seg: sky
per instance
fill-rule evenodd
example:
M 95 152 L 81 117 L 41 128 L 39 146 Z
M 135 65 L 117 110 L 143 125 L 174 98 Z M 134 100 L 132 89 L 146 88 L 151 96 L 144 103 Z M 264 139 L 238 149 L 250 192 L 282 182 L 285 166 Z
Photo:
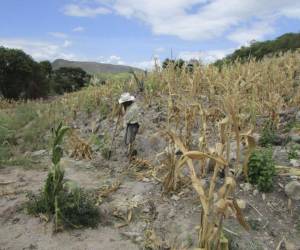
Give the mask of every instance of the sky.
M 131 65 L 142 68 L 151 68 L 155 59 L 161 61 L 168 57 L 179 58 L 186 60 L 199 59 L 205 62 L 210 62 L 223 57 L 238 48 L 248 44 L 253 40 L 258 41 L 275 38 L 287 32 L 300 32 L 300 0 L 156 0 L 0 0 L 0 46 L 22 49 L 36 60 L 53 60 L 60 58 L 71 60 L 92 61 L 107 63 Z

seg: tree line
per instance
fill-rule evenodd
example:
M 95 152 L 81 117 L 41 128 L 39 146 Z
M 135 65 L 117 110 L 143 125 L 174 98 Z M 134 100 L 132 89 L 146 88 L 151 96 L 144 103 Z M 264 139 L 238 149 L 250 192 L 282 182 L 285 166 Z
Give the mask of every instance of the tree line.
M 31 57 L 21 50 L 2 47 L 0 47 L 0 95 L 5 98 L 10 99 L 31 99 L 47 97 L 47 96 L 55 94 L 61 94 L 78 90 L 84 86 L 90 79 L 90 75 L 80 68 L 70 68 L 64 67 L 54 70 L 53 69 L 51 63 L 48 61 L 37 62 Z
M 229 64 L 234 62 L 238 60 L 242 62 L 246 62 L 251 59 L 260 60 L 267 56 L 278 56 L 288 51 L 294 51 L 300 48 L 300 33 L 287 33 L 281 36 L 280 36 L 273 40 L 261 41 L 263 42 L 256 41 L 252 41 L 249 46 L 243 46 L 239 49 L 236 50 L 231 54 L 220 60 L 217 60 L 214 64 L 217 66 L 221 66 L 225 64 Z

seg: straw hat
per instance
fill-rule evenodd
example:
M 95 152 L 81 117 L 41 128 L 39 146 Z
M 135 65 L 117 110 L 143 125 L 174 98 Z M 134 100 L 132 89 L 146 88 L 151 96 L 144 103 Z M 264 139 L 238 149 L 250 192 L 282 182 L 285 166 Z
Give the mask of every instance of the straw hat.
M 124 102 L 134 101 L 135 99 L 135 97 L 130 95 L 130 93 L 125 93 L 121 94 L 121 96 L 119 100 L 119 104 L 126 103 Z

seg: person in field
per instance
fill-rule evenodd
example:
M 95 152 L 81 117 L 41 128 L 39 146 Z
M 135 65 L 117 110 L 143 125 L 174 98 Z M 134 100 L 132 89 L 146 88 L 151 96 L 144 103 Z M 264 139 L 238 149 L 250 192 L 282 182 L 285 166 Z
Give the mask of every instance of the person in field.
M 123 109 L 124 115 L 123 122 L 125 129 L 125 134 L 124 141 L 126 146 L 128 146 L 128 155 L 130 158 L 136 155 L 138 151 L 134 150 L 134 145 L 135 139 L 141 124 L 141 116 L 142 116 L 140 108 L 138 106 L 135 101 L 135 97 L 131 95 L 128 93 L 123 93 L 120 98 L 119 100 L 119 104 L 121 104 Z

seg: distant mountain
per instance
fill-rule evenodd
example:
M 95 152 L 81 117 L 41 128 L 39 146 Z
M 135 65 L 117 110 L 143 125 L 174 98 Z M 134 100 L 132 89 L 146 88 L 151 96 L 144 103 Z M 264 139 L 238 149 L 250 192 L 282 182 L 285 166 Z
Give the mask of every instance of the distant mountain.
M 56 59 L 52 64 L 53 69 L 55 70 L 62 67 L 79 67 L 91 74 L 102 73 L 117 73 L 128 72 L 132 70 L 138 71 L 142 70 L 134 67 L 122 65 L 117 65 L 101 63 L 93 62 L 92 62 L 70 61 L 62 59 Z

